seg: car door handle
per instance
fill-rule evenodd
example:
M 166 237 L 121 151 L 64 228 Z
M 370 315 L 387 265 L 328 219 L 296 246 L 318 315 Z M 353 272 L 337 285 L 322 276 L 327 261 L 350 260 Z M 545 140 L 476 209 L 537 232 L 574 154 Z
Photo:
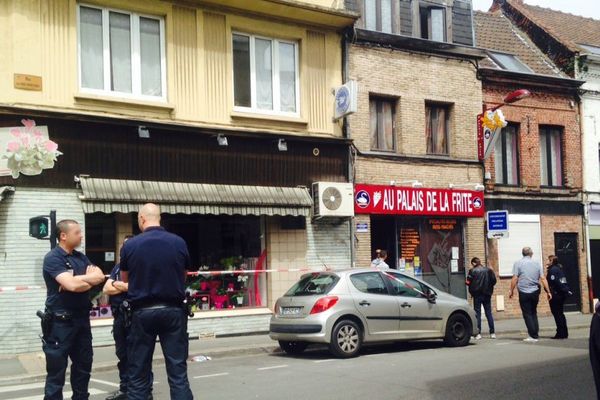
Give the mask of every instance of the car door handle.
M 365 300 L 362 301 L 358 304 L 361 306 L 370 306 L 371 304 L 371 303 Z
M 405 308 L 410 308 L 412 307 L 411 304 L 410 304 L 406 302 L 400 305 L 402 306 L 400 307 Z

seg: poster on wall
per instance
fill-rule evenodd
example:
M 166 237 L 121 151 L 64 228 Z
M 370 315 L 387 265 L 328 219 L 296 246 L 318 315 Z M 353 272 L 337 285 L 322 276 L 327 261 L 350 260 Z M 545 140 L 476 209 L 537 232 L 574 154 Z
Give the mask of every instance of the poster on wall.
M 21 174 L 31 176 L 42 174 L 43 169 L 49 169 L 53 168 L 58 156 L 62 154 L 58 149 L 58 145 L 49 138 L 47 126 L 36 126 L 35 121 L 25 119 L 21 121 L 24 126 L 16 127 L 0 128 L 0 176 L 11 176 L 16 180 Z

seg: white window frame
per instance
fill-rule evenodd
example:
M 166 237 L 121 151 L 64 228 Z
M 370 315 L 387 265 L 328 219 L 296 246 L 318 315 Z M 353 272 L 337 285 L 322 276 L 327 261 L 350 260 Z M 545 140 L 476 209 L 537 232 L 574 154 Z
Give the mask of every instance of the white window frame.
M 235 69 L 232 61 L 232 84 L 233 96 L 232 98 L 234 103 L 233 110 L 237 112 L 294 117 L 299 118 L 301 114 L 300 111 L 300 84 L 299 61 L 299 42 L 295 41 L 278 39 L 259 35 L 255 35 L 244 32 L 233 31 L 231 37 L 231 43 L 233 43 L 233 36 L 236 35 L 244 36 L 249 38 L 251 94 L 251 107 L 235 106 Z M 255 48 L 255 39 L 269 40 L 272 44 L 272 63 L 271 67 L 273 72 L 272 82 L 273 100 L 273 110 L 268 110 L 257 108 L 256 87 Z M 294 46 L 295 52 L 295 92 L 296 112 L 285 112 L 280 110 L 280 92 L 279 69 L 279 43 L 290 44 Z
M 89 94 L 137 100 L 167 102 L 167 81 L 166 60 L 165 27 L 164 17 L 140 13 L 136 13 L 124 10 L 107 7 L 102 7 L 81 3 L 77 5 L 77 18 L 78 82 L 80 92 Z M 102 12 L 103 52 L 104 89 L 85 88 L 82 84 L 80 17 L 81 7 L 89 8 L 98 10 Z M 132 93 L 122 92 L 111 90 L 110 46 L 109 23 L 109 13 L 112 12 L 130 15 L 131 38 L 131 67 Z M 141 84 L 142 80 L 141 73 L 140 28 L 140 18 L 146 18 L 159 21 L 160 34 L 159 34 L 161 58 L 161 96 L 157 96 L 145 95 L 141 93 Z

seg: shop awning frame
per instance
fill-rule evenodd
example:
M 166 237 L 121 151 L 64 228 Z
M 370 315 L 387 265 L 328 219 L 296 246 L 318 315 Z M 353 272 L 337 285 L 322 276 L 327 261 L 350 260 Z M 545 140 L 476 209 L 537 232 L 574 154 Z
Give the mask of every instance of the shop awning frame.
M 80 197 L 85 213 L 101 212 L 106 213 L 137 213 L 141 205 L 150 202 L 160 205 L 161 212 L 172 214 L 201 214 L 224 215 L 310 216 L 313 201 L 307 187 L 277 187 L 209 184 L 109 179 L 80 176 L 80 184 L 83 193 Z

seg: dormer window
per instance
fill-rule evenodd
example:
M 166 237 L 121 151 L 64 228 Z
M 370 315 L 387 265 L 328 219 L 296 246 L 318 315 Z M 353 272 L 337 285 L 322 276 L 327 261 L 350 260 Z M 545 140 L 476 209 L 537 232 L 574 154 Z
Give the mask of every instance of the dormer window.
M 420 22 L 421 38 L 441 42 L 447 42 L 446 7 L 433 7 L 421 5 L 419 9 L 420 15 Z

